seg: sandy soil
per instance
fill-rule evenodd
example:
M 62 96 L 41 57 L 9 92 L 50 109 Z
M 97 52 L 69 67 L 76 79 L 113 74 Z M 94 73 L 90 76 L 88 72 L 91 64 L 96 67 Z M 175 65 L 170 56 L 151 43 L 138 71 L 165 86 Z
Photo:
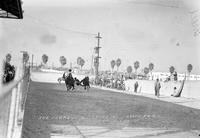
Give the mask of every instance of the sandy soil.
M 184 131 L 193 130 L 200 130 L 200 110 L 198 110 L 183 106 L 144 97 L 140 96 L 131 95 L 127 95 L 122 93 L 116 93 L 109 91 L 101 90 L 92 88 L 89 92 L 84 91 L 82 88 L 78 88 L 75 92 L 66 92 L 65 86 L 63 83 L 62 85 L 50 83 L 45 83 L 31 82 L 26 104 L 25 111 L 23 130 L 23 138 L 49 138 L 50 136 L 51 130 L 50 126 L 53 124 L 58 125 L 75 125 L 98 126 L 105 126 L 111 129 L 118 129 L 126 127 L 158 128 L 176 128 L 180 129 Z

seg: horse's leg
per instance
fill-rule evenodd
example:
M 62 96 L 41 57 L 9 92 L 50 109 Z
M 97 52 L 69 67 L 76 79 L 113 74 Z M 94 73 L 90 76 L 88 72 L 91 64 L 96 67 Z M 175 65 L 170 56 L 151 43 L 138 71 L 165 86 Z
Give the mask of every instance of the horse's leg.
M 69 88 L 67 84 L 66 83 L 67 93 L 69 90 Z
M 71 86 L 68 86 L 68 91 L 72 90 L 71 89 Z
M 89 91 L 89 85 L 87 85 L 87 91 Z
M 66 87 L 67 89 L 67 93 L 69 90 L 69 86 L 66 80 L 65 81 Z
M 72 90 L 76 89 L 75 88 L 75 84 L 73 82 L 72 86 Z

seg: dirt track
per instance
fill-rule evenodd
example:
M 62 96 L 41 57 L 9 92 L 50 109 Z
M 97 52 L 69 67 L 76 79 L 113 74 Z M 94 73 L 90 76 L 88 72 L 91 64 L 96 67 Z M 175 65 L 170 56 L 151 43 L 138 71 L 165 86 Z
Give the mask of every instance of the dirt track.
M 83 91 L 83 89 L 73 92 L 67 93 L 64 85 L 44 83 L 31 82 L 30 89 L 27 100 L 26 105 L 23 129 L 23 137 L 34 138 L 49 138 L 51 132 L 50 125 L 54 124 L 75 125 L 100 126 L 105 126 L 111 129 L 119 129 L 124 127 L 163 128 L 178 128 L 184 130 L 189 130 L 196 129 L 200 130 L 200 110 L 198 110 L 170 103 L 151 99 L 139 96 L 129 95 L 96 89 L 92 88 L 89 92 Z

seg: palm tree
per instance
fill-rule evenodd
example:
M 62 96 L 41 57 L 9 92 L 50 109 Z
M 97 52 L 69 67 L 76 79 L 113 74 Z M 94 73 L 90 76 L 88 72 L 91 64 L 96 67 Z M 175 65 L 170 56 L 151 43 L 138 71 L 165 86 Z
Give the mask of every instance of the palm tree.
M 111 63 L 112 73 L 116 64 L 115 61 L 115 60 L 112 60 Z
M 64 66 L 67 62 L 65 57 L 64 56 L 60 56 L 60 59 L 59 60 L 61 64 L 61 66 Z
M 48 56 L 45 54 L 43 54 L 42 57 L 42 61 L 45 65 L 48 61 Z
M 77 65 L 81 66 L 80 65 L 82 59 L 83 58 L 79 57 L 77 59 Z
M 136 75 L 137 77 L 137 69 L 138 69 L 140 65 L 139 61 L 135 61 L 134 63 L 134 67 Z
M 152 70 L 154 69 L 154 65 L 155 64 L 151 63 L 149 65 L 149 70 L 151 73 L 152 81 L 153 79 Z
M 155 64 L 151 63 L 149 65 L 149 71 L 152 71 L 154 69 L 154 65 Z
M 81 70 L 82 70 L 83 65 L 84 67 L 85 61 L 85 60 L 81 58 L 80 62 Z
M 23 52 L 23 63 L 26 64 L 27 64 L 28 60 L 29 60 L 29 56 L 27 52 Z
M 190 74 L 193 68 L 192 64 L 188 64 L 187 67 L 188 75 L 188 79 L 189 81 Z
M 175 70 L 175 67 L 174 66 L 170 66 L 169 71 L 171 73 L 170 77 L 171 75 L 171 79 L 172 81 L 172 77 Z
M 12 57 L 10 53 L 9 52 L 6 56 L 6 62 L 9 63 L 10 63 Z
M 119 57 L 116 61 L 117 70 L 118 72 L 119 67 L 121 64 L 121 59 Z
M 173 72 L 174 74 L 175 68 L 174 66 L 170 66 L 169 70 L 172 76 Z
M 128 66 L 127 68 L 127 72 L 129 75 L 130 78 L 130 74 L 132 73 L 132 66 Z

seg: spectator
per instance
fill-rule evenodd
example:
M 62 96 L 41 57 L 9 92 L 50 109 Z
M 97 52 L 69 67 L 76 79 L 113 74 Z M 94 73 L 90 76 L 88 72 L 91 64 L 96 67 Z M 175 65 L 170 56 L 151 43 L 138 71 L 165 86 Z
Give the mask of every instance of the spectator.
M 177 72 L 175 70 L 174 75 L 174 81 L 177 81 L 178 79 Z
M 137 93 L 138 86 L 138 82 L 136 81 L 134 85 L 134 92 Z
M 160 90 L 161 86 L 158 78 L 155 83 L 155 96 L 159 97 L 160 95 Z
M 11 58 L 11 54 L 7 54 L 6 57 L 6 61 L 4 63 L 4 72 L 3 79 L 3 83 L 7 83 L 13 80 L 15 76 L 15 67 L 14 66 L 10 64 Z

